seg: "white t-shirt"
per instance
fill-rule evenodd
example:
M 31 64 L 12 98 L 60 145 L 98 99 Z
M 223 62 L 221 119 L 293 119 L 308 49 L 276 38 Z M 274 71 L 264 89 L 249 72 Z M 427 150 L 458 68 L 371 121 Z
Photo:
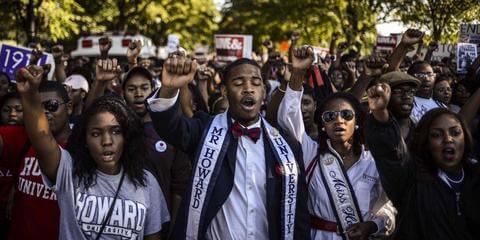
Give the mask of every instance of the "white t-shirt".
M 107 214 L 114 197 L 123 172 L 123 168 L 118 175 L 108 175 L 96 170 L 96 183 L 85 190 L 83 181 L 79 183 L 78 178 L 73 175 L 73 160 L 68 151 L 61 149 L 61 157 L 55 185 L 43 174 L 43 180 L 45 184 L 53 189 L 57 195 L 60 212 L 60 228 L 59 239 L 77 239 L 82 240 L 95 239 Z M 134 186 L 133 182 L 129 180 L 128 176 L 125 176 L 116 201 L 112 214 L 103 231 L 100 239 L 138 239 L 142 240 L 144 236 L 156 233 L 161 230 L 162 224 L 170 220 L 168 209 L 163 194 L 157 181 L 151 173 L 144 171 L 146 178 L 146 186 Z

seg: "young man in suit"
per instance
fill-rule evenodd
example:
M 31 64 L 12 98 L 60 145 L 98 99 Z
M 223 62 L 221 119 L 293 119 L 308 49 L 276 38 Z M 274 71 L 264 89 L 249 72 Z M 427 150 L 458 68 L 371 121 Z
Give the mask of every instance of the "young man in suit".
M 307 207 L 307 193 L 301 156 L 301 148 L 297 142 L 281 134 L 260 116 L 260 106 L 266 94 L 260 68 L 256 62 L 248 59 L 240 59 L 226 66 L 223 72 L 223 83 L 222 90 L 228 100 L 230 108 L 225 113 L 214 116 L 200 113 L 189 119 L 179 114 L 178 90 L 192 80 L 196 70 L 196 62 L 182 57 L 172 56 L 164 65 L 162 76 L 162 87 L 146 101 L 158 134 L 169 143 L 191 155 L 193 160 L 193 178 L 185 196 L 175 226 L 174 239 L 309 239 L 309 217 Z M 301 64 L 307 55 L 307 51 L 303 51 L 303 55 L 296 59 L 296 64 Z

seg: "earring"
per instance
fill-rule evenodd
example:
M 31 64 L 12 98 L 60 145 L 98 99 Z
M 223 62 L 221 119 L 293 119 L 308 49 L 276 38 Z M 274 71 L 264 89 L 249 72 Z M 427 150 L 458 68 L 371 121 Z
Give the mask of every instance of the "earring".
M 357 125 L 355 125 L 355 130 L 358 130 L 359 128 L 359 126 Z
M 320 129 L 324 132 L 325 132 L 325 128 L 323 127 Z

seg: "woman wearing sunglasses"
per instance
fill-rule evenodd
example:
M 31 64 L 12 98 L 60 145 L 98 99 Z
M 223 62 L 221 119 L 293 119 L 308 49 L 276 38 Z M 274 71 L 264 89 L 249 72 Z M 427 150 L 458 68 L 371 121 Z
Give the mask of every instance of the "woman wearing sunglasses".
M 143 169 L 143 133 L 141 121 L 119 98 L 112 96 L 105 96 L 98 99 L 86 110 L 73 130 L 66 149 L 59 147 L 49 130 L 49 122 L 44 112 L 44 108 L 49 111 L 56 111 L 63 102 L 51 101 L 41 103 L 38 88 L 43 72 L 42 66 L 29 66 L 28 70 L 24 68 L 20 69 L 16 85 L 21 96 L 25 114 L 25 126 L 33 147 L 35 148 L 45 184 L 53 189 L 56 193 L 60 210 L 60 224 L 59 239 L 160 239 L 159 233 L 163 223 L 170 220 L 165 200 L 158 184 L 153 175 Z M 97 78 L 116 75 L 111 63 L 101 67 L 97 65 Z
M 309 61 L 308 50 L 295 49 L 293 60 L 294 72 L 278 111 L 278 123 L 281 128 L 291 134 L 302 144 L 303 156 L 306 168 L 309 197 L 308 205 L 311 216 L 311 239 L 334 240 L 347 239 L 366 239 L 372 234 L 385 231 L 387 217 L 375 215 L 377 206 L 383 206 L 387 201 L 381 186 L 375 163 L 369 151 L 365 149 L 363 144 L 364 140 L 362 132 L 363 116 L 360 103 L 353 95 L 345 93 L 335 93 L 327 97 L 317 109 L 315 115 L 315 121 L 319 129 L 319 138 L 314 140 L 306 134 L 301 111 L 302 83 L 305 69 L 309 67 Z
M 477 161 L 472 161 L 469 156 L 472 150 L 472 140 L 468 126 L 462 116 L 444 108 L 437 108 L 426 113 L 411 134 L 411 140 L 407 147 L 401 136 L 398 124 L 395 119 L 391 117 L 387 107 L 390 100 L 391 92 L 389 85 L 379 83 L 368 90 L 368 102 L 372 113 L 368 118 L 366 126 L 366 139 L 375 158 L 386 192 L 399 212 L 398 230 L 396 234 L 396 239 L 405 239 L 428 240 L 432 239 L 449 240 L 468 240 L 479 239 L 480 233 L 480 169 Z

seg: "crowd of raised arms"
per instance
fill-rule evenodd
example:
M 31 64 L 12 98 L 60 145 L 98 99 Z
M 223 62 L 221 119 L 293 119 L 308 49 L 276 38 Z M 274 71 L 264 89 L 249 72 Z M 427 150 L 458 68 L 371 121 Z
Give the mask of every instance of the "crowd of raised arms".
M 297 36 L 292 36 L 289 53 L 281 56 L 269 41 L 265 43 L 269 55 L 264 60 L 243 58 L 221 65 L 216 59 L 182 51 L 173 52 L 161 63 L 139 58 L 142 42 L 132 41 L 127 53 L 128 67 L 108 55 L 112 42 L 107 36 L 99 41 L 99 58 L 93 59 L 67 59 L 61 45 L 51 48 L 55 61 L 54 73 L 49 76 L 50 66 L 37 64 L 41 50 L 33 50 L 30 65 L 18 70 L 15 80 L 0 72 L 0 239 L 86 239 L 205 239 L 209 240 L 272 239 L 363 240 L 372 239 L 427 240 L 480 240 L 480 170 L 478 161 L 480 152 L 480 57 L 474 60 L 466 74 L 457 74 L 453 56 L 437 61 L 431 60 L 436 44 L 429 45 L 426 54 L 407 55 L 423 38 L 423 32 L 409 28 L 391 54 L 360 56 L 332 37 L 330 52 L 314 61 L 315 54 L 312 46 L 297 46 Z

